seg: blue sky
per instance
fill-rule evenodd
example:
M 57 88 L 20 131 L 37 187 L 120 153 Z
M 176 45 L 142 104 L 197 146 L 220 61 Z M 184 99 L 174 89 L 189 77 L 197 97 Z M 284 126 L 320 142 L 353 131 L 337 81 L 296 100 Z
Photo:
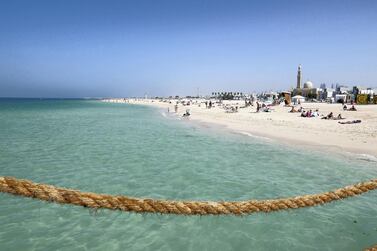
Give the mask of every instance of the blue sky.
M 276 89 L 288 89 L 295 85 L 297 65 L 302 64 L 304 81 L 311 80 L 316 85 L 323 83 L 346 83 L 377 87 L 377 0 L 339 1 L 271 1 L 178 0 L 90 1 L 77 0 L 55 1 L 2 0 L 0 4 L 0 97 L 94 97 L 117 96 L 168 95 L 195 95 L 198 87 L 202 94 L 218 91 L 240 91 L 249 92 Z

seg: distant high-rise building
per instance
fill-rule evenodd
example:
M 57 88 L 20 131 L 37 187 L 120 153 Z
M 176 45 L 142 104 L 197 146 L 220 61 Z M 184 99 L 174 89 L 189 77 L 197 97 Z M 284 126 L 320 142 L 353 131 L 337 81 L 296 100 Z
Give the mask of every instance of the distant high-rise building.
M 326 84 L 324 83 L 323 82 L 320 86 L 320 88 L 324 90 L 325 88 L 326 90 Z
M 298 66 L 297 81 L 297 89 L 301 89 L 301 65 Z

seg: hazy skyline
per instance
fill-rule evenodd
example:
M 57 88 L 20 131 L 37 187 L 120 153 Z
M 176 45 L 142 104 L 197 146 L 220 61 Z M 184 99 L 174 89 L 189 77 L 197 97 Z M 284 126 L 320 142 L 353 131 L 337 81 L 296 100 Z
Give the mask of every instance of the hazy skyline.
M 303 81 L 310 80 L 318 87 L 321 83 L 346 83 L 377 87 L 377 1 L 220 1 L 144 1 L 17 1 L 1 1 L 0 7 L 0 97 L 89 97 L 154 95 L 195 95 L 199 87 L 202 94 L 218 91 L 243 91 L 247 92 L 277 89 L 283 90 L 295 86 L 297 65 L 302 63 Z

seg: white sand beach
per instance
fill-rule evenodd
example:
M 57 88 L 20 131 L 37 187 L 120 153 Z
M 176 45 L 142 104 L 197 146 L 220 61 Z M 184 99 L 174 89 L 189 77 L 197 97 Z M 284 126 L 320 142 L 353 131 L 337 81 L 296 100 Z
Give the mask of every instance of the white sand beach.
M 377 105 L 356 105 L 357 111 L 343 111 L 341 104 L 316 103 L 303 103 L 301 106 L 306 109 L 318 109 L 320 114 L 326 115 L 332 111 L 336 117 L 340 112 L 345 119 L 340 121 L 360 120 L 363 122 L 356 124 L 339 124 L 337 120 L 326 120 L 319 117 L 313 118 L 306 118 L 300 117 L 300 113 L 289 113 L 290 107 L 281 106 L 272 106 L 273 112 L 261 112 L 257 113 L 255 106 L 244 108 L 240 108 L 237 113 L 226 113 L 225 110 L 216 104 L 213 108 L 209 109 L 202 103 L 201 105 L 195 104 L 188 106 L 178 105 L 178 110 L 177 115 L 180 116 L 189 108 L 191 115 L 190 120 L 216 124 L 224 126 L 228 129 L 243 133 L 249 133 L 256 136 L 260 136 L 278 140 L 279 142 L 305 146 L 317 146 L 337 149 L 338 150 L 361 154 L 365 154 L 377 156 Z M 148 105 L 169 109 L 174 114 L 175 99 L 170 103 L 157 100 L 145 99 L 143 100 L 129 100 L 130 103 Z M 235 105 L 244 106 L 243 101 L 224 101 L 224 103 L 231 103 Z

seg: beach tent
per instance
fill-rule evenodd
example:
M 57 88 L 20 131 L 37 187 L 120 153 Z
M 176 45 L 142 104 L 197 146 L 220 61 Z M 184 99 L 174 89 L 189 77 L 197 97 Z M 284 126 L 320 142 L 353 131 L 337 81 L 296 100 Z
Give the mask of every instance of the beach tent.
M 299 95 L 295 95 L 297 96 L 292 97 L 292 102 L 296 104 L 299 103 L 305 102 L 305 97 Z

